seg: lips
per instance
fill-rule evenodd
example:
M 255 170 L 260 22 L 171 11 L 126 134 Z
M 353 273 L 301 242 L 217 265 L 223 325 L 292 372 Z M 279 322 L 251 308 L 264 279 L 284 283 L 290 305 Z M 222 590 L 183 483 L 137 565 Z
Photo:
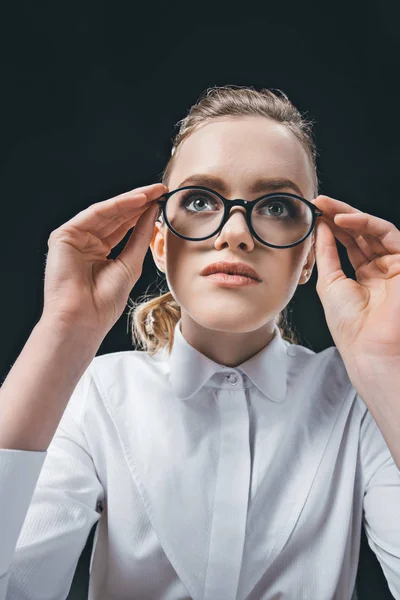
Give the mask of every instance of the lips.
M 240 262 L 221 261 L 219 262 L 213 263 L 205 267 L 200 274 L 205 276 L 210 275 L 216 273 L 223 273 L 244 276 L 249 277 L 257 281 L 261 281 L 261 280 L 257 272 L 250 266 Z

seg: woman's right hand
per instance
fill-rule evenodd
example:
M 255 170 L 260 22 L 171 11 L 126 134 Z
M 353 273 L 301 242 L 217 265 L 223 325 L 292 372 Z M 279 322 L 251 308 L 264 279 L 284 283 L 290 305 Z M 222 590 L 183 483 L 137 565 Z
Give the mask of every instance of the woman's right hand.
M 154 233 L 154 224 L 159 212 L 158 199 L 169 190 L 161 182 L 135 189 L 104 201 L 93 204 L 53 231 L 48 240 L 49 251 L 47 255 L 44 288 L 44 305 L 42 319 L 55 321 L 67 326 L 81 328 L 102 340 L 121 316 L 128 300 L 129 294 L 141 275 L 143 262 Z M 135 227 L 123 250 L 116 259 L 106 259 L 111 251 L 124 237 L 131 227 Z

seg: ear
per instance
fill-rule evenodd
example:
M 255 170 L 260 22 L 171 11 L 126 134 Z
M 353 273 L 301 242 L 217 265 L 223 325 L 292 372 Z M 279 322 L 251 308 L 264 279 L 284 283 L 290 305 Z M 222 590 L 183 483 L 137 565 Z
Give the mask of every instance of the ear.
M 304 262 L 299 284 L 300 285 L 307 283 L 311 276 L 315 263 L 315 228 L 312 233 L 312 241 L 308 251 L 306 259 Z
M 166 272 L 165 261 L 165 240 L 164 238 L 165 228 L 161 222 L 157 221 L 155 223 L 154 231 L 152 239 L 150 243 L 150 247 L 153 257 L 153 259 L 158 269 L 164 273 Z

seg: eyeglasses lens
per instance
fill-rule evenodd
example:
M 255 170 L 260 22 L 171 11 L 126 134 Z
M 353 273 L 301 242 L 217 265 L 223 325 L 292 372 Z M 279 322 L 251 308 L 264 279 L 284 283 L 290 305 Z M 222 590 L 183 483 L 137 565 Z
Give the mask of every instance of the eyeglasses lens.
M 264 198 L 254 205 L 251 217 L 252 224 L 256 232 L 263 240 L 276 246 L 286 246 L 297 242 L 307 235 L 313 222 L 313 214 L 311 208 L 304 202 L 290 196 L 281 195 Z M 185 189 L 172 194 L 167 201 L 166 212 L 168 220 L 174 230 L 184 237 L 200 239 L 211 235 L 218 230 L 224 215 L 224 205 L 221 199 L 213 193 L 204 190 L 192 189 Z

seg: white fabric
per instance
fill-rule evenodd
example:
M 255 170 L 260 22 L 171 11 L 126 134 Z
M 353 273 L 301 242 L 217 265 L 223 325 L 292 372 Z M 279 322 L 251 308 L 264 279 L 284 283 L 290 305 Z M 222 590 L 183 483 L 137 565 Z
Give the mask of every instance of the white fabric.
M 89 600 L 283 600 L 350 600 L 354 588 L 358 565 L 362 520 L 364 516 L 369 544 L 378 557 L 393 597 L 400 600 L 400 473 L 373 418 L 351 384 L 340 355 L 334 346 L 318 353 L 283 340 L 277 327 L 271 344 L 237 368 L 226 368 L 205 357 L 184 340 L 178 321 L 173 352 L 169 359 L 166 349 L 152 357 L 141 351 L 123 351 L 95 357 L 76 387 L 47 452 L 0 450 L 0 600 L 63 600 L 67 597 L 78 560 L 93 525 L 98 522 L 91 561 Z

